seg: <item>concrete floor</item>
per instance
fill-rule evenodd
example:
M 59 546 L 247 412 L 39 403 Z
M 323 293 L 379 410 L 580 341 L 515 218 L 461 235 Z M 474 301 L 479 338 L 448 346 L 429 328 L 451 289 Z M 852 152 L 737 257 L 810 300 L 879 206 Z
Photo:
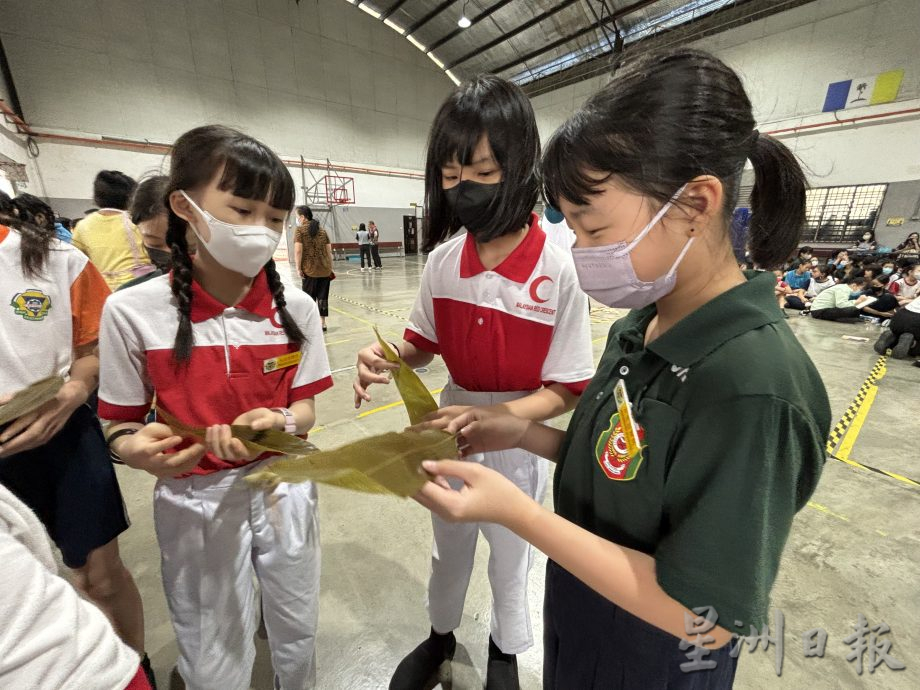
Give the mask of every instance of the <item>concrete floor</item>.
M 785 652 L 782 678 L 774 671 L 774 651 L 743 652 L 736 681 L 737 688 L 920 688 L 920 631 L 916 624 L 920 606 L 920 491 L 917 487 L 829 459 L 813 502 L 797 516 L 773 595 L 773 604 L 785 613 Z M 321 486 L 320 495 L 323 567 L 318 644 L 318 687 L 324 690 L 385 688 L 396 663 L 427 634 L 429 624 L 424 606 L 430 554 L 430 515 L 413 501 L 367 496 Z M 422 258 L 386 259 L 383 272 L 359 273 L 354 264 L 336 263 L 337 280 L 333 283 L 327 344 L 336 386 L 318 398 L 318 427 L 310 439 L 323 447 L 334 447 L 359 436 L 403 427 L 408 421 L 401 406 L 385 407 L 398 399 L 395 387 L 373 389 L 374 402 L 359 414 L 354 410 L 351 387 L 356 351 L 372 340 L 371 325 L 378 325 L 385 337 L 398 338 L 418 288 L 423 262 Z M 905 362 L 891 361 L 851 457 L 861 462 L 920 480 L 917 438 L 920 371 Z M 177 653 L 159 578 L 159 556 L 153 530 L 151 504 L 153 477 L 119 467 L 119 476 L 133 525 L 121 542 L 125 559 L 138 581 L 146 608 L 148 649 L 162 687 L 166 687 Z M 871 349 L 877 328 L 828 323 L 791 315 L 789 323 L 814 360 L 828 388 L 835 420 L 841 416 L 878 358 Z M 482 688 L 489 626 L 490 595 L 485 571 L 486 553 L 479 553 L 469 593 L 450 685 L 456 690 Z M 860 677 L 844 657 L 851 650 L 844 642 L 861 612 L 873 627 L 885 621 L 891 628 L 892 655 L 907 665 L 906 671 L 894 672 L 883 666 Z M 532 571 L 530 596 L 537 645 L 519 658 L 522 688 L 541 688 L 541 611 L 545 560 L 541 555 Z M 825 628 L 829 635 L 825 658 L 803 658 L 801 635 L 811 628 Z M 600 355 L 609 324 L 621 312 L 597 307 L 592 316 L 595 355 Z M 261 642 L 251 687 L 261 690 L 271 689 L 272 675 L 266 646 Z M 438 358 L 421 376 L 431 389 L 439 389 L 447 379 L 445 369 Z M 845 334 L 868 337 L 866 344 L 840 339 Z

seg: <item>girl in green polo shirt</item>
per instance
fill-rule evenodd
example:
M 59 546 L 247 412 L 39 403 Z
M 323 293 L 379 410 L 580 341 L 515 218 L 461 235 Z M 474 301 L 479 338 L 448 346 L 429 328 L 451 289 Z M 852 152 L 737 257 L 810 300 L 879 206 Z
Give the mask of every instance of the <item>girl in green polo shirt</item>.
M 507 479 L 480 464 L 453 461 L 425 463 L 433 477 L 416 499 L 447 520 L 499 522 L 549 555 L 545 600 L 544 688 L 731 688 L 737 660 L 733 635 L 760 633 L 768 622 L 769 595 L 794 515 L 813 493 L 824 462 L 831 415 L 824 386 L 814 366 L 785 323 L 773 295 L 773 274 L 742 274 L 733 256 L 728 227 L 746 159 L 755 172 L 749 250 L 763 269 L 780 265 L 796 248 L 805 212 L 805 178 L 795 158 L 782 143 L 756 131 L 751 104 L 737 75 L 717 58 L 694 49 L 652 54 L 625 67 L 551 138 L 543 160 L 547 200 L 563 212 L 576 237 L 573 253 L 582 289 L 604 305 L 633 309 L 612 328 L 594 380 L 582 396 L 566 432 L 475 408 L 451 422 L 465 454 L 517 447 L 556 461 L 554 515 L 525 495 Z M 451 490 L 446 477 L 463 480 L 462 490 Z

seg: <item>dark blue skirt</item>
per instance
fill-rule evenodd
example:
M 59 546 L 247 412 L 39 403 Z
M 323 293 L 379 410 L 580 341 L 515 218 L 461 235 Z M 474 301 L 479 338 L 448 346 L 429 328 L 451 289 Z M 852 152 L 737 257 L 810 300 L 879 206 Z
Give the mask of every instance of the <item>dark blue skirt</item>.
M 715 669 L 684 672 L 679 665 L 691 662 L 687 651 L 680 649 L 680 639 L 634 616 L 598 594 L 551 560 L 547 567 L 544 609 L 544 690 L 724 690 L 732 688 L 737 662 L 730 654 L 732 643 L 711 651 L 703 660 L 716 662 Z

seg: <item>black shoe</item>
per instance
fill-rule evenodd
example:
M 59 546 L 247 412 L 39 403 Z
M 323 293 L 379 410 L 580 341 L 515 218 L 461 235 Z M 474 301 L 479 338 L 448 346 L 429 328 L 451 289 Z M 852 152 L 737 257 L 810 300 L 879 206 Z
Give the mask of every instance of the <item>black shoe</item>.
M 892 357 L 896 359 L 903 359 L 907 358 L 910 350 L 914 342 L 914 336 L 909 333 L 902 333 L 892 349 Z
M 489 643 L 489 655 L 486 680 L 485 686 L 486 690 L 520 690 L 520 686 L 517 666 L 516 655 L 502 653 L 490 636 Z
M 885 329 L 880 335 L 873 347 L 876 353 L 880 355 L 885 355 L 888 349 L 889 349 L 894 345 L 897 340 L 897 338 L 890 329 Z
M 394 673 L 389 685 L 389 690 L 420 690 L 428 686 L 430 680 L 438 671 L 444 661 L 452 660 L 456 650 L 456 639 L 452 632 L 442 635 L 432 630 L 429 638 L 420 644 L 401 661 Z
M 145 653 L 140 663 L 142 669 L 152 690 L 157 690 L 157 687 L 155 677 L 149 657 L 146 653 Z

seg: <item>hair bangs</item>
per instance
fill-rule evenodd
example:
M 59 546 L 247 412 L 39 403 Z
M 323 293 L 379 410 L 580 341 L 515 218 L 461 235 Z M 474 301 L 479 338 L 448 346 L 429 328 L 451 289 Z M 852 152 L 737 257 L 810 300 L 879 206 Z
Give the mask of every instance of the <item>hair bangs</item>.
M 604 177 L 600 178 L 590 175 L 592 151 L 581 134 L 582 123 L 574 117 L 555 133 L 547 145 L 543 159 L 543 188 L 546 199 L 554 208 L 561 209 L 560 200 L 564 199 L 576 205 L 587 205 L 591 197 L 599 193 L 598 186 L 611 177 L 613 173 L 606 170 Z
M 287 169 L 275 154 L 255 140 L 246 138 L 233 142 L 223 153 L 223 170 L 217 186 L 224 191 L 229 191 L 238 197 L 267 202 L 272 207 L 289 211 L 293 208 L 295 199 L 293 179 Z

